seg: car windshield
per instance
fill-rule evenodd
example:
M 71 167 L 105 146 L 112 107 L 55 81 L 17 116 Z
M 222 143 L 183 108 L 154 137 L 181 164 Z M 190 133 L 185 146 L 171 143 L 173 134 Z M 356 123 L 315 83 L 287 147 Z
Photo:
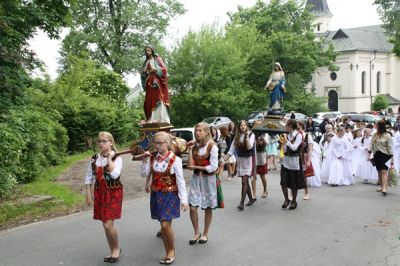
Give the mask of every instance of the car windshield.
M 208 123 L 209 124 L 214 122 L 215 118 L 213 117 L 208 117 L 210 118 L 205 118 L 202 122 Z
M 312 118 L 319 118 L 319 115 L 315 113 L 315 114 L 312 115 Z

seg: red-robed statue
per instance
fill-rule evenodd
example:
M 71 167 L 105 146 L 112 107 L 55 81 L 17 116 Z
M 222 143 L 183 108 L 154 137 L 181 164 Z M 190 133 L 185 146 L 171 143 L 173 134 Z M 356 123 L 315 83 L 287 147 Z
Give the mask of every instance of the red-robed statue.
M 146 58 L 143 64 L 141 75 L 142 88 L 146 91 L 144 106 L 144 110 L 146 118 L 146 122 L 151 123 L 163 122 L 170 123 L 170 103 L 168 91 L 168 84 L 167 69 L 161 57 L 156 54 L 153 46 L 149 45 L 145 48 Z

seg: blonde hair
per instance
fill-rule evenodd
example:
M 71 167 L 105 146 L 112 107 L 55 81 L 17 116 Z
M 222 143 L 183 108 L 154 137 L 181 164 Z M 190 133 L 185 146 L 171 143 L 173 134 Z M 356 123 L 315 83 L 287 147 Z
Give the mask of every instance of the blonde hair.
M 208 142 L 208 141 L 212 139 L 210 128 L 210 127 L 207 123 L 201 122 L 195 126 L 195 133 L 197 128 L 201 128 L 206 134 L 204 138 L 205 139 L 199 140 L 196 139 L 196 142 L 201 143 L 199 144 L 204 144 Z
M 110 141 L 112 144 L 111 148 L 113 151 L 117 151 L 115 147 L 115 142 L 112 134 L 108 132 L 104 131 L 102 131 L 98 133 L 97 142 L 102 136 L 106 138 L 106 140 Z
M 169 146 L 170 146 L 172 141 L 171 136 L 169 133 L 162 131 L 160 131 L 156 133 L 153 137 L 152 141 L 154 142 L 156 138 L 159 138 L 166 142 L 168 145 Z

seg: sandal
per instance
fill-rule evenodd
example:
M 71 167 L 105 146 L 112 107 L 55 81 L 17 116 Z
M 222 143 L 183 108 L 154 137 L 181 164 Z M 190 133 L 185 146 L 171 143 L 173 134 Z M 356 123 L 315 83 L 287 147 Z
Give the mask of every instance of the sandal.
M 203 238 L 199 240 L 199 244 L 204 244 L 208 242 L 208 237 L 204 237 L 206 238 Z
M 168 265 L 172 264 L 174 262 L 175 258 L 175 256 L 171 258 L 165 258 L 164 263 L 162 264 Z

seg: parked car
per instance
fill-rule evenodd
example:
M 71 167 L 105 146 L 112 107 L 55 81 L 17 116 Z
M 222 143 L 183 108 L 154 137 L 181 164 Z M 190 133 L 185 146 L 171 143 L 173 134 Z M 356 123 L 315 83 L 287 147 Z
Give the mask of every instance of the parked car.
M 189 127 L 187 128 L 183 128 L 171 129 L 170 132 L 173 135 L 180 138 L 184 139 L 188 142 L 194 139 L 194 129 L 193 127 Z M 181 155 L 183 165 L 187 165 L 188 161 L 188 153 L 186 152 Z
M 217 128 L 218 129 L 224 127 L 226 127 L 227 128 L 232 121 L 227 117 L 217 116 L 219 117 L 209 117 L 202 120 L 202 122 L 204 122 L 208 124 Z
M 250 128 L 254 125 L 254 123 L 258 121 L 263 120 L 266 115 L 268 114 L 268 111 L 253 111 L 249 116 L 247 120 L 247 122 Z
M 354 122 L 363 122 L 367 124 L 371 123 L 372 124 L 382 119 L 378 116 L 369 114 L 349 114 L 344 117 L 348 117 Z
M 308 117 L 305 114 L 296 112 L 294 113 L 295 115 L 295 119 L 296 121 L 300 121 L 304 123 L 306 123 Z M 293 113 L 289 113 L 285 114 L 283 118 L 285 122 L 286 121 L 289 120 L 292 114 Z
M 342 115 L 343 114 L 339 111 L 334 111 L 330 112 L 319 112 L 312 115 L 312 118 L 315 123 L 319 125 L 320 124 L 321 124 L 324 119 L 324 118 L 328 118 L 331 122 L 334 122 L 336 119 L 341 117 Z

